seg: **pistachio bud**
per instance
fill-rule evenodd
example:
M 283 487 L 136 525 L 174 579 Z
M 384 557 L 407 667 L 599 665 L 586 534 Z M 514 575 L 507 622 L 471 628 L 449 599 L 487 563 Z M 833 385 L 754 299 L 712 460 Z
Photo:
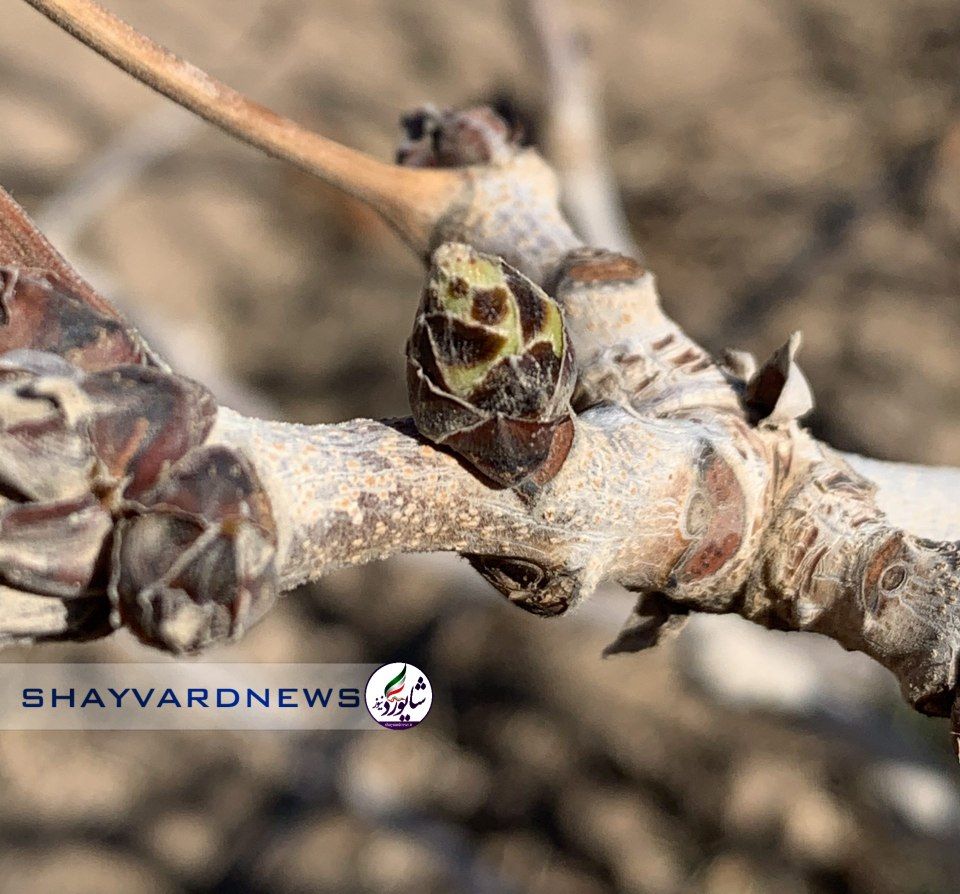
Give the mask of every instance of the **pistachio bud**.
M 436 249 L 407 351 L 408 392 L 416 425 L 425 438 L 454 450 L 490 479 L 505 486 L 540 486 L 558 473 L 574 438 L 570 402 L 575 379 L 573 357 L 559 305 L 535 284 L 499 258 L 479 253 L 464 244 L 448 243 Z
M 438 167 L 442 168 L 504 163 L 517 153 L 521 134 L 491 108 L 483 106 L 464 110 L 438 109 L 428 104 L 406 114 L 400 120 L 406 136 L 398 149 L 396 157 L 397 163 L 409 167 Z
M 144 366 L 126 365 L 89 372 L 50 352 L 22 349 L 0 354 L 0 584 L 9 590 L 67 600 L 71 605 L 70 630 L 97 637 L 122 623 L 144 642 L 177 653 L 190 652 L 235 636 L 257 621 L 273 603 L 278 588 L 275 565 L 276 531 L 268 496 L 245 456 L 231 446 L 205 444 L 217 415 L 215 400 L 203 386 L 175 374 Z M 78 359 L 96 366 L 100 361 L 95 354 L 77 352 Z

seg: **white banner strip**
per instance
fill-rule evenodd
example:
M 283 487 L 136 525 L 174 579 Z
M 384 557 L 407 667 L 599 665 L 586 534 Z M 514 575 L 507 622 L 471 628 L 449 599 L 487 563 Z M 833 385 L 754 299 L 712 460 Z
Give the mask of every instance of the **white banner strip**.
M 368 683 L 379 668 L 366 664 L 265 664 L 170 662 L 165 663 L 71 664 L 0 664 L 0 730 L 40 730 L 166 730 L 203 729 L 248 730 L 382 729 L 370 711 L 380 710 L 371 694 L 369 711 L 366 696 Z M 391 708 L 409 698 L 418 682 L 392 695 Z M 415 702 L 422 696 L 417 690 L 413 696 Z

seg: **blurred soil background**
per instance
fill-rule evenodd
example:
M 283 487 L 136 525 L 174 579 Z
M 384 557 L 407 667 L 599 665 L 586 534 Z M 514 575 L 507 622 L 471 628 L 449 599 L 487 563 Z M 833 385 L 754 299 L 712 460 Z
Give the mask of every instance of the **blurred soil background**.
M 405 734 L 0 733 L 0 892 L 547 892 L 551 894 L 960 891 L 960 781 L 942 722 L 916 717 L 902 704 L 885 672 L 819 638 L 768 633 L 732 619 L 699 618 L 675 643 L 650 653 L 603 661 L 599 654 L 630 610 L 629 596 L 606 589 L 576 616 L 548 623 L 512 609 L 453 557 L 408 558 L 343 572 L 290 595 L 243 643 L 214 653 L 214 660 L 414 661 L 432 677 L 436 705 L 427 723 Z M 605 109 L 611 161 L 634 234 L 658 276 L 667 309 L 711 350 L 737 346 L 765 356 L 797 328 L 805 334 L 801 360 L 819 402 L 811 427 L 840 447 L 886 458 L 960 465 L 960 3 L 931 0 L 574 0 L 572 12 L 590 40 Z M 64 248 L 183 367 L 232 402 L 308 423 L 406 414 L 402 348 L 419 294 L 419 263 L 367 210 L 181 113 L 99 59 L 17 0 L 3 0 L 0 12 L 0 179 Z M 536 138 L 545 81 L 508 0 L 353 0 L 110 0 L 109 6 L 161 42 L 271 106 L 337 139 L 387 159 L 395 149 L 398 113 L 426 101 L 450 106 L 495 99 L 519 112 Z M 102 643 L 5 652 L 5 660 L 142 660 L 156 657 L 120 634 Z

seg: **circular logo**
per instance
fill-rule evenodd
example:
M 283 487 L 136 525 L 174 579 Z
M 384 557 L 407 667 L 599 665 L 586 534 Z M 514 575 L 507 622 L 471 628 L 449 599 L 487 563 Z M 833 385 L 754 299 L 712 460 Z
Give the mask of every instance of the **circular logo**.
M 417 667 L 408 663 L 396 662 L 382 666 L 372 674 L 366 686 L 365 695 L 366 707 L 375 721 L 387 729 L 403 730 L 416 726 L 428 715 L 432 702 L 432 688 L 425 674 Z

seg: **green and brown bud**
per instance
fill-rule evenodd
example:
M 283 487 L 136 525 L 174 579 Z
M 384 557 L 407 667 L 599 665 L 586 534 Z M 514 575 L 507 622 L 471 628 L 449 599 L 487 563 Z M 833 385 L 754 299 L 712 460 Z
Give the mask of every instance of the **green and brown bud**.
M 464 244 L 446 243 L 435 250 L 415 325 L 407 346 L 407 374 L 409 395 L 415 423 L 425 438 L 454 450 L 490 479 L 505 486 L 543 485 L 558 472 L 572 444 L 573 432 L 570 404 L 575 379 L 573 357 L 560 306 L 535 284 L 499 258 L 479 253 Z

